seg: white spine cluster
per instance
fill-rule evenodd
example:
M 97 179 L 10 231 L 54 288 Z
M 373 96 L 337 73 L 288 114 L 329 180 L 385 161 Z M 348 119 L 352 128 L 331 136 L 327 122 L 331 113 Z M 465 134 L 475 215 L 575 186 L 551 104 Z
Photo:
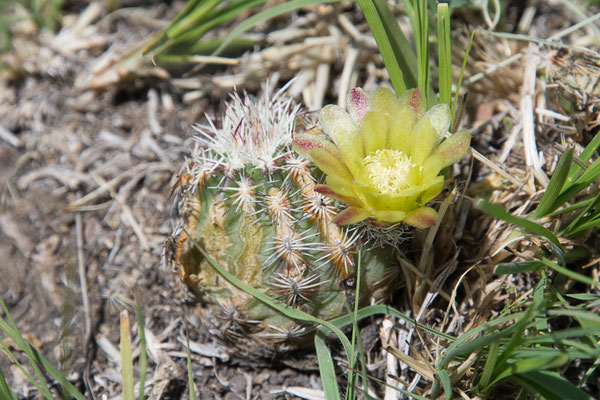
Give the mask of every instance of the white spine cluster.
M 220 126 L 211 120 L 205 125 L 197 124 L 194 128 L 197 132 L 195 139 L 197 143 L 196 148 L 192 155 L 192 161 L 208 169 L 209 174 L 220 169 L 230 176 L 247 165 L 269 172 L 276 168 L 276 163 L 283 157 L 290 152 L 289 146 L 292 141 L 300 105 L 295 105 L 292 100 L 284 97 L 287 85 L 271 96 L 268 90 L 264 90 L 264 95 L 259 98 L 248 96 L 240 97 L 239 93 L 235 92 L 226 107 Z

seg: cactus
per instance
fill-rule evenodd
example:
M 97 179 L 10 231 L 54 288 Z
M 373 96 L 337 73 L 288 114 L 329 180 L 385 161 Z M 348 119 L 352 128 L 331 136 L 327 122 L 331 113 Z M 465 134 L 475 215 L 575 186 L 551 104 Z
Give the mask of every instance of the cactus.
M 283 302 L 321 319 L 328 320 L 347 313 L 354 302 L 358 246 L 364 243 L 366 237 L 358 227 L 341 227 L 331 221 L 344 208 L 343 204 L 315 191 L 315 187 L 324 177 L 314 164 L 295 154 L 291 147 L 294 138 L 311 130 L 311 121 L 292 100 L 285 98 L 285 88 L 270 96 L 267 89 L 261 98 L 234 94 L 226 106 L 219 127 L 215 121 L 196 126 L 195 146 L 180 172 L 175 197 L 179 220 L 175 229 L 165 246 L 165 257 L 178 272 L 179 276 L 205 306 L 201 310 L 216 336 L 248 355 L 267 356 L 308 344 L 315 327 L 293 321 L 227 282 L 202 256 L 196 246 L 200 246 L 237 278 Z M 381 301 L 388 295 L 396 269 L 392 267 L 394 249 L 372 246 L 362 250 L 359 303 L 364 305 Z

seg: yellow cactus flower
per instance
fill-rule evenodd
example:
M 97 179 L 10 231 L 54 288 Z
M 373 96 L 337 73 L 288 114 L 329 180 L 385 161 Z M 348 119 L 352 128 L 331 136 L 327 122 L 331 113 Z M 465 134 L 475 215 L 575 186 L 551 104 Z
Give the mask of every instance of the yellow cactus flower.
M 296 151 L 314 162 L 326 176 L 325 185 L 316 185 L 315 191 L 348 204 L 347 208 L 334 218 L 334 222 L 340 225 L 351 224 L 370 218 L 382 223 L 391 224 L 401 222 L 419 228 L 431 227 L 436 221 L 437 214 L 434 209 L 425 205 L 442 191 L 445 179 L 440 174 L 442 169 L 460 160 L 466 152 L 470 143 L 470 134 L 466 130 L 456 133 L 443 140 L 451 122 L 451 112 L 446 104 L 436 105 L 426 112 L 425 99 L 418 89 L 408 90 L 399 98 L 388 88 L 379 88 L 369 95 L 359 88 L 354 88 L 348 96 L 348 112 L 339 106 L 327 105 L 320 111 L 319 118 L 323 131 L 328 136 L 311 133 L 296 135 L 293 144 Z

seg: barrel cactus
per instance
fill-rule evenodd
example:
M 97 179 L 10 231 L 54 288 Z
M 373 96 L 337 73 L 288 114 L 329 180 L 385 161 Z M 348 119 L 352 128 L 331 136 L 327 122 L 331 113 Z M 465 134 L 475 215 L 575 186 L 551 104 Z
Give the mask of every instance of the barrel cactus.
M 312 121 L 292 100 L 286 98 L 284 89 L 270 95 L 267 89 L 262 97 L 242 96 L 234 92 L 219 121 L 196 126 L 195 146 L 180 172 L 175 194 L 178 222 L 165 247 L 165 258 L 172 263 L 179 276 L 205 306 L 200 309 L 214 334 L 246 354 L 268 356 L 277 352 L 300 347 L 308 343 L 315 328 L 290 319 L 238 289 L 217 273 L 196 247 L 201 246 L 220 264 L 239 279 L 290 306 L 301 310 L 321 319 L 328 320 L 347 313 L 354 302 L 356 280 L 360 279 L 359 303 L 364 305 L 381 301 L 388 295 L 395 274 L 393 249 L 377 246 L 363 247 L 361 254 L 361 277 L 356 276 L 358 247 L 369 238 L 358 226 L 342 227 L 332 222 L 333 217 L 342 211 L 345 205 L 316 191 L 315 187 L 324 179 L 323 173 L 310 161 L 294 152 L 291 146 L 295 136 L 316 130 Z

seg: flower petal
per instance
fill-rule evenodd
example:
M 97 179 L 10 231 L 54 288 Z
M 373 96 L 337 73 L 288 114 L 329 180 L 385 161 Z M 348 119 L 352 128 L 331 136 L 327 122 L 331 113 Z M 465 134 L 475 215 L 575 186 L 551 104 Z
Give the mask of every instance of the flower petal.
M 440 140 L 440 136 L 431 125 L 430 118 L 422 118 L 416 125 L 413 130 L 411 140 L 411 148 L 410 155 L 413 162 L 418 165 L 422 165 L 427 158 L 431 155 L 432 150 L 436 147 Z
M 327 105 L 319 112 L 319 120 L 325 133 L 330 136 L 338 148 L 344 160 L 347 167 L 353 172 L 357 171 L 360 165 L 360 162 L 364 156 L 362 141 L 359 134 L 359 129 L 348 113 L 338 106 L 332 105 Z
M 315 147 L 310 152 L 310 157 L 319 169 L 329 176 L 337 176 L 342 179 L 349 181 L 353 179 L 352 175 L 337 152 L 335 153 L 323 148 Z
M 370 110 L 378 111 L 382 111 L 390 115 L 393 110 L 398 104 L 398 99 L 395 93 L 391 90 L 385 87 L 379 87 L 372 93 L 369 99 L 369 106 Z
M 354 185 L 353 182 L 335 175 L 328 175 L 326 178 L 326 182 L 327 186 L 333 190 L 341 195 L 352 197 L 355 197 Z
M 355 198 L 343 195 L 340 194 L 327 185 L 315 185 L 314 191 L 323 195 L 331 198 L 335 200 L 338 200 L 350 205 L 355 206 L 359 206 L 360 204 Z
M 370 217 L 369 213 L 365 209 L 354 207 L 349 207 L 337 215 L 333 218 L 333 222 L 339 225 L 344 225 L 353 224 L 361 221 Z
M 416 116 L 410 107 L 400 107 L 393 113 L 393 117 L 390 122 L 389 135 L 389 148 L 393 150 L 397 150 L 409 155 L 411 150 L 412 134 L 416 121 Z
M 447 132 L 450 126 L 452 116 L 450 108 L 447 104 L 438 104 L 433 107 L 425 114 L 424 118 L 429 118 L 431 125 L 436 132 L 441 138 L 444 133 Z
M 328 149 L 331 151 L 337 151 L 336 147 L 327 138 L 322 135 L 317 135 L 309 133 L 303 133 L 296 135 L 292 143 L 292 148 L 299 154 L 303 157 L 307 159 L 311 160 L 310 155 L 310 151 L 314 148 L 319 148 Z M 342 157 L 338 155 L 338 159 Z
M 422 207 L 408 213 L 404 219 L 404 222 L 417 228 L 424 229 L 433 226 L 437 221 L 437 212 L 433 209 L 429 207 Z
M 427 158 L 423 164 L 422 175 L 422 180 L 426 182 L 431 180 L 438 176 L 441 170 L 445 165 L 444 159 L 440 156 L 436 154 L 432 154 L 431 156 Z
M 429 182 L 425 185 L 421 187 L 422 192 L 419 197 L 419 203 L 424 205 L 425 204 L 440 194 L 444 186 L 444 176 L 437 176 L 434 180 Z
M 377 150 L 386 148 L 386 143 L 388 135 L 388 125 L 389 117 L 388 119 L 383 111 L 370 111 L 365 114 L 361 128 L 361 135 L 366 156 Z
M 392 224 L 400 222 L 406 217 L 407 213 L 403 211 L 376 211 L 373 216 L 377 222 L 378 221 Z
M 349 92 L 347 99 L 347 106 L 349 114 L 356 125 L 361 125 L 363 118 L 365 114 L 369 109 L 368 100 L 368 96 L 366 92 L 361 88 L 354 88 Z
M 470 144 L 471 136 L 468 131 L 460 131 L 447 138 L 433 151 L 432 156 L 440 156 L 443 161 L 443 164 L 442 168 L 450 165 L 460 160 L 464 156 L 468 149 Z
M 426 100 L 424 96 L 420 90 L 415 88 L 408 90 L 401 95 L 399 99 L 399 104 L 403 107 L 407 107 L 411 109 L 417 119 L 421 119 L 426 111 Z

